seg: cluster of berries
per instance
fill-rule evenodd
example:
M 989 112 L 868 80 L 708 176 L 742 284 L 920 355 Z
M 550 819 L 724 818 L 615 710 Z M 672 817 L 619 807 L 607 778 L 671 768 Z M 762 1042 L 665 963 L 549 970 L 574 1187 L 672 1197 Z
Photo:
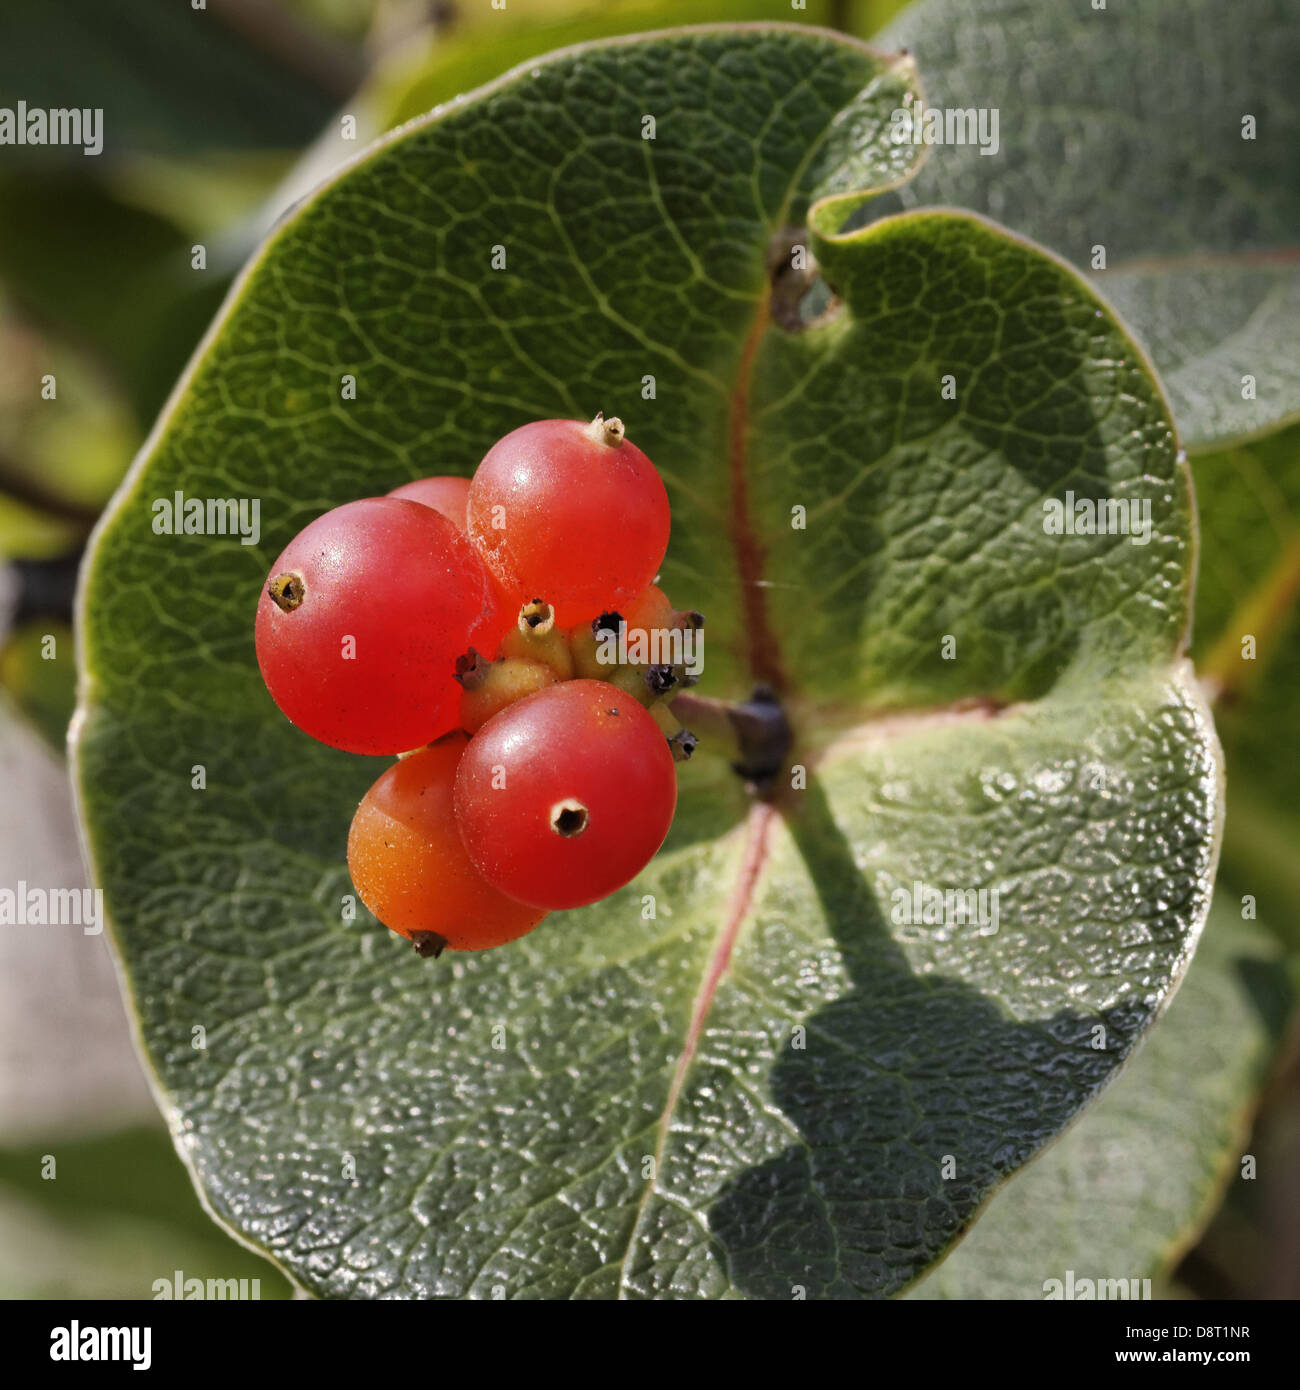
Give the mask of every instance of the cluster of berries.
M 281 553 L 262 592 L 254 627 L 258 663 L 271 696 L 293 724 L 325 744 L 361 754 L 399 755 L 360 802 L 348 839 L 348 865 L 356 889 L 373 914 L 426 955 L 499 946 L 530 931 L 553 909 L 581 906 L 607 896 L 639 874 L 668 834 L 676 803 L 676 761 L 690 755 L 695 743 L 660 701 L 693 677 L 681 661 L 628 660 L 627 632 L 685 635 L 703 626 L 701 614 L 677 611 L 654 582 L 667 547 L 670 519 L 666 490 L 651 461 L 625 437 L 620 421 L 599 416 L 591 423 L 546 419 L 512 431 L 486 454 L 472 478 L 432 477 L 332 509 L 308 525 Z M 651 652 L 683 651 L 683 644 L 649 642 Z

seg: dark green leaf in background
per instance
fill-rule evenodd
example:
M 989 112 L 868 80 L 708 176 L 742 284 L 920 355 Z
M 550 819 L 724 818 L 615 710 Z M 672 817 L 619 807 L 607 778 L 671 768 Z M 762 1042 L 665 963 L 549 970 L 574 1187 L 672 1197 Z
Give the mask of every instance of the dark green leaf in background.
M 6 1 L 3 14 L 4 42 L 0 47 L 0 105 L 13 107 L 20 98 L 31 108 L 101 108 L 104 113 L 104 148 L 110 160 L 130 151 L 169 152 L 189 157 L 206 148 L 297 148 L 315 135 L 359 72 L 331 46 L 300 36 L 295 50 L 293 22 L 267 13 L 259 26 L 256 6 L 228 6 L 221 0 L 210 0 L 203 10 L 162 0 L 43 0 L 38 6 Z M 32 163 L 88 161 L 79 149 L 16 147 L 9 151 Z
M 1289 0 L 1148 0 L 1099 8 L 1075 0 L 918 0 L 878 40 L 915 52 L 928 105 L 938 108 L 983 108 L 999 112 L 999 148 L 983 155 L 977 145 L 934 145 L 918 178 L 899 194 L 903 206 L 950 205 L 981 211 L 1050 247 L 1090 274 L 1093 284 L 1117 309 L 1152 356 L 1168 391 L 1182 439 L 1189 448 L 1207 448 L 1274 427 L 1300 414 L 1300 365 L 1294 327 L 1300 315 L 1300 106 L 1294 101 L 1300 34 Z M 1105 270 L 1093 270 L 1094 247 L 1105 248 Z M 1243 398 L 1244 375 L 1255 378 L 1255 398 Z M 1254 139 L 1243 138 L 1244 118 L 1254 117 Z

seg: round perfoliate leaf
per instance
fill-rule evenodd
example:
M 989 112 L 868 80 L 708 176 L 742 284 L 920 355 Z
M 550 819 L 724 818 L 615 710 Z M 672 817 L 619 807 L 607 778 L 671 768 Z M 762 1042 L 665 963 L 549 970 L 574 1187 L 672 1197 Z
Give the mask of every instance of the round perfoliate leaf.
M 1071 1121 L 1116 1072 L 1175 987 L 1208 907 L 1222 796 L 1214 731 L 1182 657 L 1193 557 L 1190 491 L 1161 392 L 1128 336 L 1074 273 L 1035 247 L 973 217 L 928 213 L 843 233 L 854 205 L 908 176 L 919 149 L 890 134 L 917 94 L 911 63 L 821 31 L 760 25 L 648 35 L 554 54 L 395 133 L 310 197 L 275 231 L 237 287 L 98 534 L 82 591 L 83 687 L 75 760 L 89 842 L 146 1049 L 179 1146 L 215 1214 L 318 1294 L 342 1297 L 856 1297 L 897 1292 L 940 1257 L 995 1187 Z M 266 568 L 287 539 L 324 508 L 481 457 L 499 437 L 533 418 L 619 416 L 665 477 L 674 518 L 660 584 L 676 604 L 708 612 L 701 693 L 743 700 L 760 679 L 785 702 L 796 739 L 767 804 L 753 805 L 708 741 L 682 766 L 677 822 L 661 855 L 626 889 L 491 953 L 424 964 L 358 908 L 342 864 L 348 824 L 377 764 L 311 744 L 275 713 L 252 658 L 251 613 Z M 157 535 L 150 503 L 176 493 L 260 500 L 260 535 Z

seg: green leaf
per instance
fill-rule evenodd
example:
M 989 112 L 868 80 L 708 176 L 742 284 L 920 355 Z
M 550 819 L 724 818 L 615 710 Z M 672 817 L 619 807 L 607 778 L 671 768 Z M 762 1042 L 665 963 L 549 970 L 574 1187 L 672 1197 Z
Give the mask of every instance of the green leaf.
M 1299 757 L 1293 695 L 1300 672 L 1295 612 L 1300 494 L 1300 430 L 1294 428 L 1194 460 L 1201 538 L 1193 656 L 1216 701 L 1231 791 L 1221 871 L 1206 938 L 1167 1018 L 1121 1078 L 1063 1139 L 996 1195 L 974 1231 L 913 1293 L 919 1297 L 1042 1297 L 1042 1281 L 1065 1274 L 1160 1278 L 1193 1242 L 1231 1176 L 1258 1092 L 1277 1051 L 1289 996 L 1278 941 L 1293 951 L 1300 942 L 1300 878 L 1295 865 L 1296 821 L 1289 772 Z M 1243 655 L 1243 638 L 1255 638 L 1254 655 Z M 1260 916 L 1260 925 L 1241 919 L 1246 909 Z
M 468 11 L 444 31 L 434 26 L 419 41 L 404 44 L 382 57 L 361 93 L 359 103 L 377 133 L 418 117 L 434 106 L 500 76 L 505 71 L 564 46 L 676 24 L 781 20 L 791 15 L 789 0 L 601 0 L 595 4 L 537 7 L 509 16 L 489 10 Z M 801 21 L 811 24 L 827 23 L 832 9 L 829 0 L 810 0 Z
M 1293 326 L 1300 308 L 1300 109 L 1291 98 L 1300 57 L 1300 29 L 1288 0 L 1152 0 L 1100 9 L 1072 0 L 918 0 L 880 39 L 915 51 L 929 106 L 937 110 L 974 108 L 998 112 L 998 152 L 986 156 L 976 144 L 934 144 L 920 176 L 900 195 L 903 206 L 948 205 L 984 212 L 1057 251 L 1086 271 L 1151 353 L 1171 398 L 1175 421 L 1188 448 L 1206 448 L 1273 427 L 1300 414 L 1300 365 Z M 1105 247 L 1106 269 L 1093 271 L 1094 247 Z M 1255 398 L 1242 399 L 1245 375 L 1255 378 Z M 1242 138 L 1247 115 L 1258 123 L 1253 139 Z
M 758 26 L 657 35 L 558 53 L 401 131 L 325 186 L 278 228 L 238 287 L 100 531 L 83 581 L 77 771 L 86 829 L 146 1047 L 180 1145 L 215 1213 L 318 1293 L 334 1296 L 768 1297 L 878 1295 L 900 1290 L 943 1253 L 993 1188 L 1071 1120 L 1121 1064 L 1186 966 L 1207 907 L 1219 822 L 1218 744 L 1183 660 L 1192 552 L 1189 485 L 1157 387 L 1131 342 L 1071 270 L 973 217 L 924 215 L 841 233 L 862 198 L 907 176 L 910 151 L 889 141 L 889 118 L 911 89 L 911 66 L 818 31 Z M 665 587 L 710 615 L 704 692 L 735 698 L 760 676 L 782 686 L 797 730 L 796 770 L 777 807 L 751 806 L 720 758 L 703 753 L 683 770 L 678 821 L 659 859 L 627 889 L 498 951 L 423 966 L 368 918 L 342 926 L 347 822 L 379 764 L 314 745 L 282 721 L 259 682 L 251 644 L 253 597 L 279 547 L 320 509 L 434 470 L 468 473 L 495 438 L 530 417 L 617 410 L 665 474 L 675 510 Z M 174 493 L 262 499 L 262 543 L 154 534 L 151 503 Z M 1151 503 L 1151 539 L 1046 533 L 1042 503 L 1067 492 Z M 917 884 L 999 894 L 998 930 L 906 921 L 899 900 Z M 841 299 L 812 323 L 778 267 L 806 239 Z M 357 376 L 356 401 L 339 400 L 342 374 Z
M 460 9 L 446 22 L 434 21 L 404 37 L 402 43 L 380 49 L 362 87 L 349 102 L 349 112 L 355 112 L 359 137 L 368 141 L 525 63 L 564 46 L 680 24 L 731 23 L 786 20 L 792 16 L 791 0 L 548 0 L 532 0 L 526 10 Z M 356 146 L 327 127 L 304 155 L 270 206 L 275 209 L 307 192 L 355 155 Z M 836 0 L 806 0 L 798 16 L 801 23 L 836 27 L 869 36 L 905 6 L 907 0 L 859 0 L 848 9 Z
M 910 1294 L 918 1298 L 1041 1299 L 1048 1279 L 1083 1278 L 1160 1278 L 1186 1250 L 1239 1171 L 1239 1161 L 1259 1089 L 1266 1078 L 1294 1003 L 1294 981 L 1277 943 L 1261 925 L 1242 920 L 1240 905 L 1228 894 L 1216 893 L 1202 945 L 1167 1015 L 1119 1079 L 1077 1125 L 994 1198 L 970 1236 Z

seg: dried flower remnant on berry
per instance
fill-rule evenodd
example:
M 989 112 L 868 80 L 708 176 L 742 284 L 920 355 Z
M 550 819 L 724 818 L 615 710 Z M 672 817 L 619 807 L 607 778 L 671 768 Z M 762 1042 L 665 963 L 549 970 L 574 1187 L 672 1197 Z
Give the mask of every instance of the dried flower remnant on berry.
M 304 581 L 301 575 L 295 572 L 290 572 L 274 576 L 268 581 L 267 593 L 281 611 L 288 613 L 297 609 L 304 601 L 306 590 Z

